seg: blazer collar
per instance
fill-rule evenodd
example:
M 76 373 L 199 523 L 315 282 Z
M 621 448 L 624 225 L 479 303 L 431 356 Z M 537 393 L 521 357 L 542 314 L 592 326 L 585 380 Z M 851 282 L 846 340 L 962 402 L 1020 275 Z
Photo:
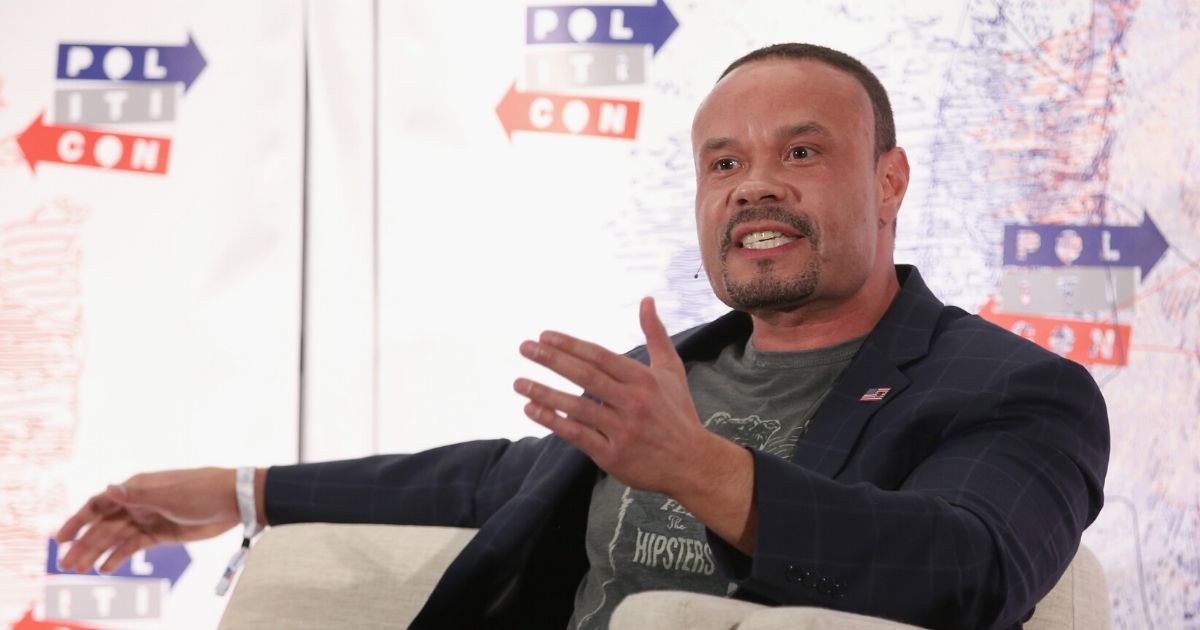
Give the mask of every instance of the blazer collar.
M 917 269 L 910 265 L 897 265 L 895 270 L 902 289 L 864 343 L 873 345 L 892 363 L 901 366 L 923 357 L 928 353 L 932 336 L 944 305 L 929 289 Z

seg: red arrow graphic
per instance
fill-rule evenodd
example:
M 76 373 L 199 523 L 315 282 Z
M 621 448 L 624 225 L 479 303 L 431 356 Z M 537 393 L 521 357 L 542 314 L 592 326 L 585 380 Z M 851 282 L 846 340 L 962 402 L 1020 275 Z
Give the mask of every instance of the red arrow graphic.
M 542 92 L 519 92 L 514 82 L 495 110 L 510 140 L 514 131 L 537 132 L 628 139 L 636 138 L 640 103 L 635 101 L 579 96 Z
M 29 127 L 18 136 L 17 141 L 31 169 L 36 173 L 37 162 L 52 162 L 145 173 L 166 174 L 171 142 L 170 138 L 122 134 L 81 127 L 44 125 L 44 111 Z
M 32 610 L 28 610 L 21 619 L 11 626 L 12 630 L 96 630 L 92 627 L 86 626 L 75 625 L 60 621 L 44 620 L 34 620 L 32 614 Z
M 1127 365 L 1131 333 L 1130 325 L 1046 317 L 1027 314 L 996 311 L 996 298 L 992 298 L 979 310 L 980 317 L 1007 329 L 1067 358 L 1082 364 L 1097 364 L 1121 366 Z

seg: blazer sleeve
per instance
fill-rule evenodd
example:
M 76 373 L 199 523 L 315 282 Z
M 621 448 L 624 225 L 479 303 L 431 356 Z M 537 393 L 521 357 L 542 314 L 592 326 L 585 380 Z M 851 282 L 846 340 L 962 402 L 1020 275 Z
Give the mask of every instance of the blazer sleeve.
M 515 494 L 550 438 L 527 438 L 519 441 L 497 440 L 465 442 L 409 455 L 382 455 L 350 460 L 271 467 L 267 472 L 264 498 L 267 521 L 273 525 L 300 522 L 366 523 L 480 527 L 486 519 Z
M 997 377 L 946 425 L 939 445 L 894 490 L 863 483 L 849 484 L 830 479 L 772 455 L 754 451 L 757 550 L 748 558 L 710 532 L 708 536 L 721 570 L 744 590 L 776 604 L 822 606 L 935 627 L 1011 627 L 1020 622 L 1063 573 L 1076 552 L 1083 529 L 1095 518 L 1102 504 L 1109 445 L 1107 414 L 1100 391 L 1086 370 L 1072 362 L 1052 357 Z

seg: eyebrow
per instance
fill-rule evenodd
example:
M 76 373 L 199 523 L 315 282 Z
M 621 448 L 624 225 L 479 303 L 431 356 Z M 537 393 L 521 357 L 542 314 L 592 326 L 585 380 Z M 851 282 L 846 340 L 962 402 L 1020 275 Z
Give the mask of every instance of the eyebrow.
M 780 128 L 775 134 L 777 138 L 783 140 L 803 135 L 813 135 L 832 136 L 831 132 L 824 126 L 814 121 L 807 121 Z M 723 136 L 709 139 L 704 142 L 701 147 L 701 152 L 719 151 L 739 144 L 735 138 Z
M 813 121 L 808 121 L 780 129 L 776 134 L 779 139 L 786 139 L 801 135 L 815 135 L 832 136 L 831 132 L 824 126 L 817 122 Z

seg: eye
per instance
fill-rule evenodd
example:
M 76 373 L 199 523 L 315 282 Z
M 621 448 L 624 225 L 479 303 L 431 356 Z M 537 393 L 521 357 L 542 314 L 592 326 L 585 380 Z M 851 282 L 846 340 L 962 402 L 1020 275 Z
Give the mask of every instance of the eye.
M 789 149 L 789 157 L 796 160 L 803 160 L 812 157 L 814 151 L 810 147 L 804 146 L 797 146 Z
M 738 166 L 738 161 L 732 158 L 720 158 L 713 163 L 714 170 L 721 171 L 726 171 L 734 169 Z

